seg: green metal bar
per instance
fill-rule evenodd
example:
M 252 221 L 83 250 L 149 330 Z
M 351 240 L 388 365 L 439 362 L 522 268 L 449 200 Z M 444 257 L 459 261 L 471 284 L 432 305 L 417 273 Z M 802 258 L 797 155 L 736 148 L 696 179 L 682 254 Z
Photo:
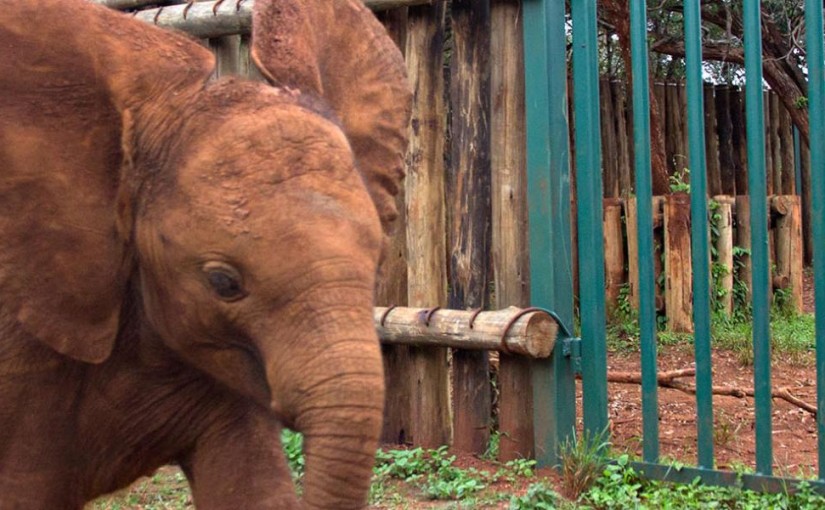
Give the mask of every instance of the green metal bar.
M 792 494 L 796 492 L 799 484 L 804 480 L 768 476 L 757 474 L 743 474 L 730 471 L 712 470 L 687 467 L 676 467 L 659 464 L 641 463 L 637 462 L 630 465 L 645 478 L 684 484 L 691 484 L 698 476 L 705 485 L 740 487 L 744 489 L 760 492 Z M 806 481 L 817 494 L 825 495 L 825 484 L 821 481 Z
M 646 462 L 657 462 L 659 457 L 658 403 L 655 293 L 654 246 L 653 239 L 650 134 L 650 112 L 646 0 L 630 2 L 631 41 L 633 88 L 633 114 L 637 212 L 639 276 L 639 308 L 642 380 L 643 457 Z
M 523 23 L 527 136 L 526 148 L 529 216 L 531 301 L 533 305 L 555 310 L 565 323 L 572 324 L 572 275 L 570 230 L 569 167 L 566 86 L 564 27 L 564 0 L 525 0 Z M 550 359 L 532 362 L 536 461 L 543 467 L 558 464 L 558 445 L 575 434 L 575 376 L 570 358 L 564 356 L 559 341 Z
M 815 299 L 816 355 L 817 383 L 817 418 L 819 479 L 825 479 L 825 70 L 823 44 L 823 13 L 821 0 L 806 0 L 805 14 L 806 22 L 806 50 L 808 70 L 808 78 L 810 137 L 810 156 L 812 184 L 812 228 L 814 252 Z
M 755 409 L 756 469 L 758 473 L 768 475 L 772 474 L 772 464 L 770 339 L 769 264 L 768 254 L 767 205 L 764 114 L 762 85 L 761 36 L 761 19 L 760 1 L 752 1 L 743 3 L 746 85 L 747 148 L 751 212 L 752 245 L 751 250 L 753 268 L 752 275 L 752 287 Z
M 691 192 L 691 243 L 693 278 L 693 301 L 694 345 L 696 369 L 696 403 L 698 442 L 698 466 L 710 469 L 714 467 L 710 318 L 710 265 L 707 184 L 703 105 L 701 30 L 700 0 L 684 0 L 685 46 L 688 115 L 690 180 Z
M 599 434 L 607 427 L 607 386 L 604 278 L 603 219 L 598 63 L 596 0 L 571 0 L 573 27 L 573 65 L 575 132 L 577 146 L 581 149 L 576 151 L 579 257 L 579 288 L 582 334 L 583 415 L 585 429 Z

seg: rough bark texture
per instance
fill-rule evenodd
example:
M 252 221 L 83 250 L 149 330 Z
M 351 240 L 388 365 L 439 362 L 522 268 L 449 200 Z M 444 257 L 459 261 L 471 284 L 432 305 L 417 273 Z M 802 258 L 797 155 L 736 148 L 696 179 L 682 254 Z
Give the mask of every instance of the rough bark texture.
M 409 346 L 403 345 L 382 345 L 387 392 L 385 402 L 384 426 L 382 434 L 382 441 L 387 443 L 404 444 L 411 426 L 411 381 L 414 375 Z M 390 234 L 379 271 L 376 292 L 376 303 L 380 305 L 394 305 L 403 306 L 407 304 L 407 257 L 405 190 L 403 187 L 396 198 L 396 206 L 399 212 L 394 231 Z M 378 12 L 378 18 L 384 25 L 390 35 L 402 51 L 406 49 L 407 8 Z
M 526 183 L 523 50 L 521 4 L 520 0 L 493 0 L 491 7 L 491 57 L 492 86 L 491 152 L 493 175 L 493 263 L 495 278 L 495 307 L 501 308 L 513 305 L 526 307 L 529 303 L 529 257 L 526 197 Z M 499 392 L 499 430 L 501 434 L 499 457 L 501 461 L 531 457 L 533 453 L 533 394 L 524 388 L 532 388 L 530 361 L 522 357 L 501 354 L 499 360 L 498 382 Z
M 452 42 L 450 91 L 451 105 L 451 167 L 448 173 L 448 210 L 450 265 L 449 307 L 457 309 L 486 308 L 489 304 L 489 257 L 491 240 L 490 114 L 490 65 L 489 61 L 490 21 L 489 3 L 469 0 L 452 0 Z M 456 350 L 453 354 L 453 405 L 454 447 L 460 450 L 480 454 L 486 450 L 489 439 L 491 411 L 488 356 L 486 352 Z
M 429 309 L 398 307 L 375 307 L 373 315 L 380 341 L 386 344 L 402 344 L 420 346 L 438 346 L 479 351 L 496 351 L 535 358 L 545 358 L 549 356 L 555 343 L 558 328 L 555 320 L 543 311 L 534 311 L 527 313 L 522 309 L 515 307 L 477 313 L 473 311 L 444 309 L 433 311 Z
M 692 269 L 690 235 L 690 196 L 682 193 L 676 193 L 669 196 L 665 202 L 664 210 L 665 230 L 665 296 L 668 321 L 668 329 L 675 332 L 693 332 L 692 313 Z
M 407 199 L 408 305 L 426 307 L 446 304 L 446 259 L 444 185 L 445 179 L 443 155 L 445 134 L 443 98 L 444 94 L 443 71 L 445 2 L 441 1 L 430 6 L 410 8 L 406 54 L 409 76 L 414 92 L 410 143 L 407 155 L 406 195 Z M 447 350 L 437 348 L 412 348 L 411 353 L 415 373 L 412 381 L 411 404 L 412 423 L 408 438 L 412 443 L 426 447 L 437 447 L 450 442 L 449 389 Z

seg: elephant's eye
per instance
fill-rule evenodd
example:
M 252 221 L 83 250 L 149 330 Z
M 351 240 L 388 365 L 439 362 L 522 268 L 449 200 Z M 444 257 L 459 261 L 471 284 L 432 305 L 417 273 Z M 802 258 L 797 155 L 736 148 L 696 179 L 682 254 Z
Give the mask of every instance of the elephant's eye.
M 226 301 L 234 301 L 245 297 L 246 293 L 243 287 L 240 276 L 237 270 L 227 264 L 211 262 L 204 265 L 204 270 L 208 282 L 214 292 L 222 299 Z

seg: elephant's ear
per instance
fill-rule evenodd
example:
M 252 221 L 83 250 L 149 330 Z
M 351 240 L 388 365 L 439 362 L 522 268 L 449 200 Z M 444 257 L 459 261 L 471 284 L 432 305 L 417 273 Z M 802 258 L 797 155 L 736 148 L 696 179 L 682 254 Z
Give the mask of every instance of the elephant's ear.
M 0 272 L 0 335 L 21 335 L 39 341 L 68 356 L 86 362 L 101 362 L 110 355 L 121 323 L 121 310 L 132 266 L 129 239 L 133 176 L 125 176 L 133 165 L 147 165 L 144 156 L 133 149 L 140 133 L 155 140 L 162 136 L 162 123 L 145 112 L 163 112 L 158 103 L 185 91 L 185 83 L 205 80 L 209 73 L 209 54 L 195 43 L 83 0 L 29 0 L 9 3 L 0 12 L 0 45 L 14 58 L 0 58 Z
M 406 148 L 411 96 L 402 56 L 382 26 L 360 0 L 258 0 L 254 7 L 252 56 L 258 68 L 272 84 L 322 95 L 340 118 L 385 228 L 389 226 L 397 215 L 394 198 L 404 175 L 403 159 Z

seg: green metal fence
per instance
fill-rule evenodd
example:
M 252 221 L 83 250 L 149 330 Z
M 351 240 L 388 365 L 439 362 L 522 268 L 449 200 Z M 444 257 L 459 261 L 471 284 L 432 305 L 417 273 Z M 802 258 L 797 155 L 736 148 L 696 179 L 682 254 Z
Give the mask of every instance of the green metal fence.
M 697 466 L 674 469 L 660 462 L 659 448 L 655 298 L 648 74 L 647 9 L 645 0 L 630 0 L 636 190 L 638 215 L 640 349 L 641 353 L 643 436 L 642 461 L 635 464 L 647 477 L 688 482 L 699 476 L 708 484 L 737 484 L 759 490 L 785 490 L 792 481 L 772 476 L 772 453 L 769 273 L 765 153 L 762 77 L 760 2 L 744 0 L 744 10 L 747 134 L 751 212 L 753 278 L 752 283 L 756 455 L 754 474 L 743 475 L 714 469 L 711 344 L 710 260 L 702 89 L 701 0 L 684 0 L 685 63 L 687 74 L 689 163 L 691 170 L 691 235 L 696 377 Z M 572 35 L 575 137 L 580 150 L 576 151 L 578 232 L 580 246 L 591 247 L 579 253 L 581 329 L 580 348 L 584 428 L 597 433 L 608 425 L 604 274 L 604 253 L 592 247 L 602 246 L 602 200 L 596 0 L 570 0 L 573 34 L 566 33 L 564 0 L 524 0 L 525 65 L 527 89 L 528 157 L 532 299 L 535 305 L 556 309 L 564 322 L 573 322 L 569 194 L 569 152 L 567 142 L 566 37 Z M 809 89 L 815 292 L 816 318 L 816 360 L 819 479 L 813 486 L 825 491 L 825 284 L 825 83 L 822 0 L 806 0 L 806 43 Z M 575 434 L 575 394 L 574 375 L 579 348 L 574 338 L 560 342 L 552 358 L 535 366 L 537 456 L 543 464 L 556 464 L 559 443 Z

